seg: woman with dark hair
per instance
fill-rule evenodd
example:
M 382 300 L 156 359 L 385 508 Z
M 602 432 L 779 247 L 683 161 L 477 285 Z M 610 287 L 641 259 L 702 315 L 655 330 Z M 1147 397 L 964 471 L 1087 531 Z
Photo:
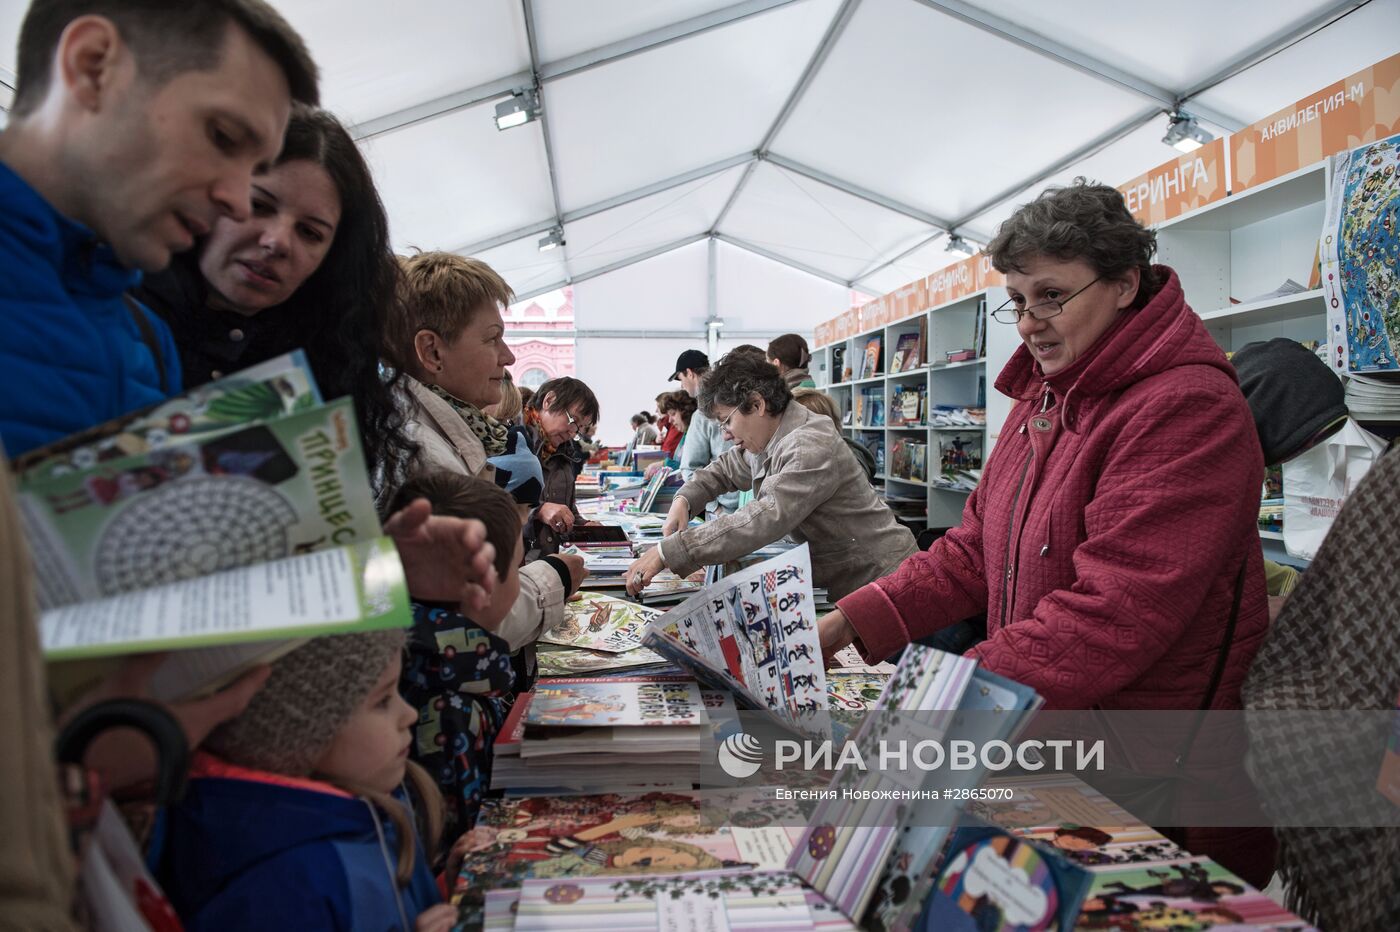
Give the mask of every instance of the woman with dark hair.
M 1251 415 L 1229 362 L 1185 300 L 1176 272 L 1151 263 L 1156 237 L 1133 218 L 1117 189 L 1078 180 L 1070 187 L 1050 189 L 1012 215 L 987 248 L 995 268 L 1004 273 L 1010 299 L 991 316 L 1018 331 L 1022 341 L 995 384 L 1016 402 L 958 526 L 904 563 L 895 573 L 846 597 L 818 624 L 827 654 L 853 642 L 869 657 L 883 660 L 910 642 L 977 615 L 987 614 L 987 639 L 970 650 L 982 667 L 1036 688 L 1050 708 L 1168 710 L 1239 709 L 1241 684 L 1268 625 L 1266 595 L 1256 521 L 1263 462 Z M 1177 840 L 1194 853 L 1209 855 L 1254 884 L 1264 886 L 1272 868 L 1272 838 L 1266 830 L 1188 829 Z M 1190 754 L 1189 738 L 1162 737 L 1173 753 Z M 1233 785 L 1222 790 L 1224 800 L 1243 790 Z
M 806 340 L 798 334 L 789 333 L 779 336 L 769 343 L 766 353 L 769 362 L 776 367 L 790 389 L 807 388 L 816 388 L 807 368 L 812 358 Z
M 693 417 L 698 408 L 695 398 L 685 391 L 681 390 L 668 394 L 662 402 L 662 411 L 667 417 L 673 429 L 679 433 L 683 445 L 685 435 L 689 431 Z
M 669 458 L 675 459 L 681 440 L 681 432 L 674 427 L 665 408 L 666 402 L 672 392 L 663 392 L 655 397 L 657 419 L 656 423 L 660 425 L 660 446 Z
M 795 402 L 781 374 L 761 357 L 731 352 L 711 369 L 700 386 L 699 406 L 719 423 L 725 438 L 734 444 L 678 491 L 664 526 L 665 540 L 628 568 L 628 592 L 639 593 L 663 567 L 685 576 L 705 565 L 721 564 L 741 557 L 788 535 L 810 546 L 814 583 L 838 598 L 891 571 L 917 549 L 912 532 L 897 523 L 890 509 L 877 495 L 830 419 Z M 753 490 L 755 499 L 737 510 L 688 529 L 690 516 L 702 513 L 708 503 L 723 493 Z
M 599 404 L 592 390 L 580 380 L 568 377 L 548 380 L 537 389 L 524 411 L 522 431 L 529 448 L 540 460 L 544 478 L 539 507 L 528 517 L 526 537 L 531 550 L 543 555 L 556 553 L 562 540 L 576 523 L 584 523 L 575 506 L 576 479 L 589 457 L 577 440 L 580 435 L 591 436 L 600 414 Z
M 380 373 L 384 326 L 395 298 L 397 271 L 389 240 L 387 219 L 369 170 L 354 141 L 333 115 L 321 110 L 298 108 L 292 115 L 277 162 L 252 180 L 252 216 L 242 223 L 222 216 L 197 249 L 176 258 L 168 272 L 146 277 L 136 295 L 170 324 L 180 355 L 187 389 L 290 351 L 303 349 L 325 398 L 352 395 L 371 476 L 385 490 L 400 480 L 413 449 L 390 391 L 401 365 L 387 382 Z

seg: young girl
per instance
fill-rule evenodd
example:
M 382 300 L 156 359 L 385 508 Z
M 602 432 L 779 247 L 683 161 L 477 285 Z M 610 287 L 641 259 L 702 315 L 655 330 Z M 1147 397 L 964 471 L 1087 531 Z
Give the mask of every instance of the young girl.
M 397 695 L 404 633 L 385 631 L 316 638 L 273 663 L 270 678 L 242 715 L 216 729 L 193 759 L 188 794 L 166 816 L 163 846 L 156 854 L 160 879 L 187 930 L 286 928 L 309 930 L 389 929 L 416 932 L 450 928 L 455 912 L 444 903 L 417 832 L 406 781 L 424 802 L 430 824 L 441 821 L 436 790 L 408 757 L 415 711 Z

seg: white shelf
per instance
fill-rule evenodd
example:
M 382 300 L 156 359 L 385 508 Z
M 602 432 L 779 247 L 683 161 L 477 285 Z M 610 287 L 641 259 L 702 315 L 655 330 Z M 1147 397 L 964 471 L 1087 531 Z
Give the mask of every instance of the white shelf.
M 1227 323 L 1236 326 L 1248 326 L 1274 324 L 1303 317 L 1317 316 L 1325 314 L 1324 292 L 1320 289 L 1311 291 L 1250 302 L 1199 313 L 1201 320 L 1208 323 Z
M 874 478 L 878 480 L 883 480 L 889 482 L 895 482 L 922 487 L 928 487 L 928 483 L 922 480 L 918 480 L 908 479 L 886 475 L 878 475 Z
M 973 490 L 951 488 L 935 485 L 929 485 L 929 488 L 933 491 L 944 492 L 961 495 L 970 495 Z
M 847 384 L 854 385 L 862 385 L 880 383 L 885 380 L 885 375 L 877 375 L 871 377 L 854 380 Z
M 1284 537 L 1282 532 L 1278 532 L 1261 529 L 1259 531 L 1260 538 L 1266 540 L 1282 541 Z
M 984 357 L 972 360 L 967 360 L 928 367 L 928 371 L 934 373 L 967 367 L 983 365 L 987 361 Z
M 1221 232 L 1235 230 L 1298 208 L 1323 201 L 1326 194 L 1326 162 L 1319 162 L 1258 186 L 1227 197 L 1223 200 L 1164 222 L 1154 228 L 1159 232 L 1195 231 L 1200 230 Z
M 981 433 L 986 430 L 985 425 L 970 425 L 968 426 L 934 426 L 928 429 L 940 432 Z
M 888 374 L 886 377 L 889 379 L 902 379 L 908 377 L 923 377 L 928 369 L 924 366 L 911 369 L 907 369 L 897 373 Z
M 896 431 L 927 431 L 929 426 L 920 424 L 918 425 L 890 425 L 886 427 L 887 430 Z
M 873 432 L 882 431 L 885 429 L 884 425 L 848 425 L 845 429 L 855 432 Z

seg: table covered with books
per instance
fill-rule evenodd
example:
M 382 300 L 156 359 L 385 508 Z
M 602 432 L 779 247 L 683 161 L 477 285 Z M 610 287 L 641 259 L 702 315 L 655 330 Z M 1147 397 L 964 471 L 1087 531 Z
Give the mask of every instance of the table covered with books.
M 1310 926 L 1212 861 L 1191 855 L 1077 777 L 1066 773 L 971 778 L 965 802 L 878 803 L 881 776 L 815 768 L 785 773 L 780 786 L 759 776 L 730 780 L 763 752 L 742 723 L 760 715 L 798 724 L 819 709 L 833 721 L 834 737 L 860 744 L 879 710 L 1031 712 L 1041 704 L 1034 691 L 978 668 L 973 660 L 914 645 L 894 664 L 867 665 L 848 647 L 825 669 L 814 627 L 826 597 L 811 587 L 806 548 L 776 545 L 717 579 L 675 581 L 637 602 L 624 598 L 620 575 L 634 554 L 660 537 L 658 516 L 612 512 L 604 494 L 592 516 L 625 529 L 627 540 L 575 544 L 599 575 L 538 646 L 539 679 L 533 691 L 519 697 L 496 744 L 491 798 L 454 853 L 455 891 L 463 927 L 498 930 L 669 929 L 683 930 L 1306 929 Z M 933 721 L 949 735 L 960 727 L 952 717 Z M 1007 714 L 1004 737 L 1012 737 L 1018 715 Z M 925 805 L 942 809 L 932 818 L 914 816 Z

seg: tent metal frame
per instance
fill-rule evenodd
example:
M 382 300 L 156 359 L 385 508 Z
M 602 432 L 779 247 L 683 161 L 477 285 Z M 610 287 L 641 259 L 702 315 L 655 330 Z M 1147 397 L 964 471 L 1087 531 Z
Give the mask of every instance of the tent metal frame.
M 1369 0 L 1338 0 L 1301 23 L 1268 37 L 1208 78 L 1178 93 L 961 0 L 911 0 L 932 10 L 958 20 L 1091 77 L 1141 97 L 1152 105 L 956 218 L 943 218 L 770 151 L 772 144 L 797 107 L 856 12 L 861 0 L 844 0 L 799 79 L 757 148 L 611 197 L 574 211 L 562 210 L 545 107 L 540 117 L 556 217 L 459 247 L 456 253 L 478 253 L 550 230 L 741 165 L 747 166 L 727 201 L 708 230 L 577 275 L 569 274 L 566 243 L 564 279 L 517 296 L 520 301 L 597 277 L 706 239 L 710 241 L 707 306 L 712 320 L 716 318 L 714 243 L 723 242 L 848 289 L 919 251 L 941 237 L 959 231 L 984 242 L 987 236 L 964 228 L 978 216 L 1117 141 L 1162 114 L 1183 107 L 1199 118 L 1234 132 L 1243 127 L 1241 120 L 1195 101 L 1199 94 L 1365 4 Z M 718 230 L 762 160 L 930 226 L 930 232 L 917 243 L 873 264 L 849 281 Z M 543 89 L 548 83 L 690 38 L 803 0 L 748 0 L 552 62 L 539 62 L 531 0 L 522 1 L 532 69 L 450 94 L 363 122 L 351 129 L 355 139 L 367 139 L 498 99 L 523 88 Z

